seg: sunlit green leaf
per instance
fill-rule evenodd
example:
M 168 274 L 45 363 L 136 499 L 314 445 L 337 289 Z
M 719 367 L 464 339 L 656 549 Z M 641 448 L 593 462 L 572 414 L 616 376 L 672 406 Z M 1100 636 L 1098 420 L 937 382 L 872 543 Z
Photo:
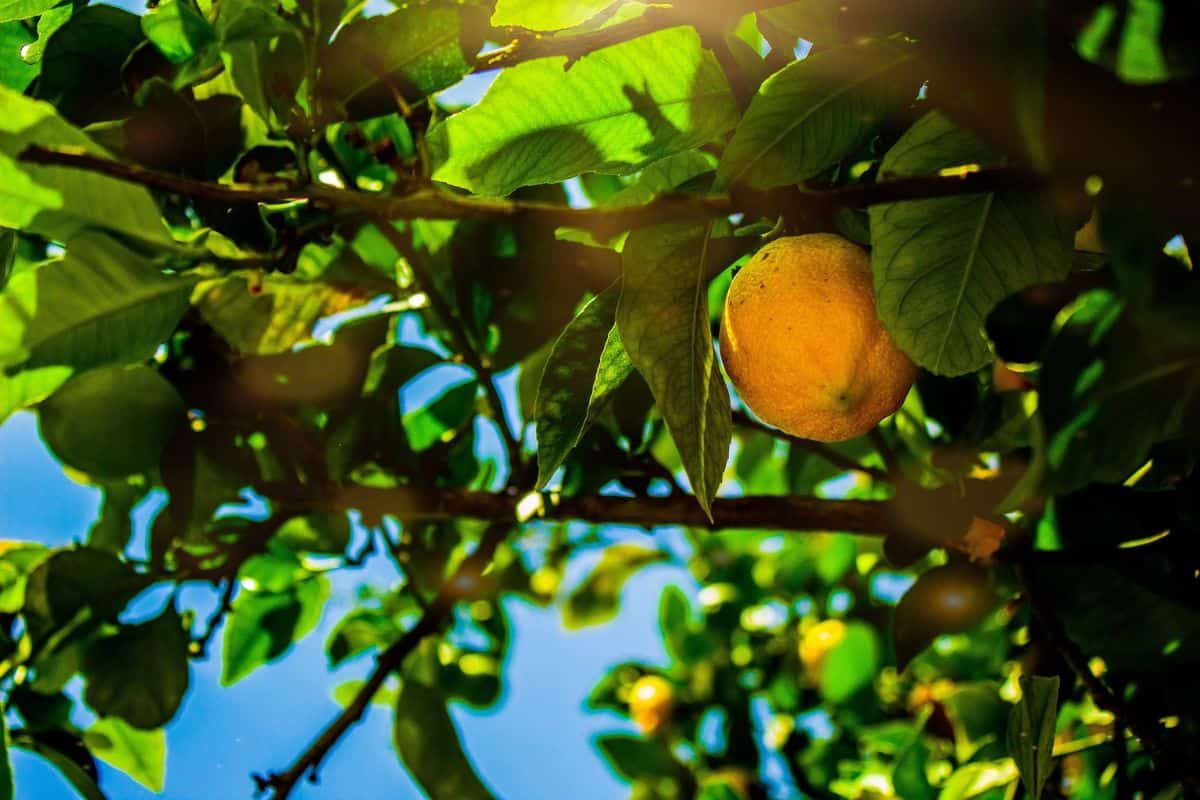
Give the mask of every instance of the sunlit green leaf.
M 876 205 L 870 209 L 874 284 L 880 318 L 901 348 L 920 365 L 938 374 L 959 375 L 989 364 L 993 357 L 984 327 L 989 312 L 1004 298 L 1029 285 L 1062 279 L 1070 269 L 1070 251 L 1065 228 L 1056 219 L 1045 197 L 1032 193 L 1001 192 Z M 967 165 L 992 166 L 1002 162 L 972 134 L 953 125 L 946 117 L 936 111 L 921 118 L 884 157 L 880 179 L 937 174 L 939 170 Z
M 57 5 L 59 0 L 3 0 L 0 4 L 0 22 L 26 19 L 37 16 Z
M 226 623 L 222 651 L 222 685 L 227 686 L 234 684 L 262 665 L 282 657 L 293 644 L 308 633 L 316 626 L 329 595 L 329 582 L 324 576 L 316 575 L 295 584 L 290 590 L 278 592 L 262 592 L 243 589 L 236 598 L 232 613 Z
M 645 566 L 665 560 L 667 555 L 659 550 L 629 543 L 611 545 L 605 549 L 599 561 L 583 581 L 571 592 L 563 606 L 563 625 L 569 629 L 576 629 L 604 623 L 614 618 L 619 610 L 620 594 L 624 585 L 633 574 Z
M 145 35 L 171 63 L 177 64 L 187 61 L 215 41 L 215 33 L 210 23 L 191 5 L 183 0 L 162 0 L 142 17 L 141 26 Z
M 767 79 L 754 97 L 723 154 L 718 180 L 725 183 L 743 183 L 760 189 L 797 183 L 812 177 L 852 153 L 864 143 L 887 112 L 909 98 L 904 96 L 905 85 L 897 79 L 897 74 L 914 56 L 891 42 L 874 41 L 864 44 L 850 44 L 792 63 Z
M 470 381 L 449 389 L 424 407 L 417 410 L 406 413 L 403 420 L 413 450 L 418 451 L 426 450 L 445 436 L 463 427 L 471 417 L 475 407 L 475 400 L 478 389 L 477 382 Z
M 165 778 L 167 747 L 165 732 L 161 729 L 139 730 L 128 725 L 118 718 L 100 719 L 84 732 L 83 737 L 91 753 L 124 773 L 153 792 L 162 792 Z
M 498 0 L 491 19 L 492 26 L 510 26 L 542 31 L 553 31 L 574 27 L 588 20 L 616 3 L 616 0 L 573 0 L 567 3 L 560 0 Z
M 880 666 L 880 655 L 877 635 L 871 627 L 863 623 L 853 622 L 846 626 L 844 637 L 826 654 L 821 668 L 820 687 L 822 697 L 832 703 L 845 702 L 858 691 L 872 682 Z
M 655 33 L 588 54 L 564 71 L 565 57 L 538 59 L 504 70 L 480 103 L 447 119 L 430 130 L 430 143 L 438 164 L 433 178 L 483 194 L 506 195 L 518 187 L 559 181 L 586 172 L 630 172 L 657 158 L 698 146 L 728 131 L 737 120 L 728 86 L 712 54 L 702 48 L 696 31 L 684 26 Z
M 617 313 L 618 330 L 628 355 L 649 386 L 667 424 L 699 503 L 708 513 L 724 472 L 733 431 L 729 396 L 715 356 L 708 321 L 706 287 L 714 265 L 709 262 L 711 227 L 688 224 L 674 224 L 636 230 L 627 241 L 623 256 L 623 290 Z
M 633 367 L 615 329 L 615 315 L 622 287 L 617 282 L 586 305 L 557 339 L 542 373 L 535 410 L 538 440 L 539 486 L 544 486 L 579 440 L 611 395 L 632 372 Z

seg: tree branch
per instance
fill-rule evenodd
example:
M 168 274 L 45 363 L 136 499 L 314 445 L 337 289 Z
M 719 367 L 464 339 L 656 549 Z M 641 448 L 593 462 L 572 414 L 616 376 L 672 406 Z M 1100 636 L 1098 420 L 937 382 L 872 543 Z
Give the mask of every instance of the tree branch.
M 479 584 L 478 580 L 488 567 L 497 549 L 512 525 L 512 521 L 499 521 L 489 526 L 485 531 L 476 550 L 463 562 L 415 624 L 396 641 L 380 654 L 370 675 L 351 701 L 321 732 L 300 757 L 282 773 L 273 773 L 265 777 L 255 776 L 259 791 L 271 791 L 272 800 L 286 800 L 298 782 L 306 775 L 315 778 L 316 771 L 327 755 L 350 728 L 359 722 L 390 674 L 400 668 L 407 657 L 426 637 L 439 631 L 449 618 L 457 601 L 472 594 Z
M 466 327 L 455 308 L 440 292 L 422 257 L 412 245 L 410 236 L 400 232 L 386 219 L 375 220 L 375 226 L 406 260 L 413 274 L 415 282 L 429 299 L 430 307 L 448 331 L 458 352 L 466 363 L 475 373 L 478 381 L 484 390 L 490 415 L 500 430 L 509 463 L 509 476 L 518 476 L 522 471 L 523 460 L 521 442 L 505 416 L 503 401 L 495 384 L 495 377 L 490 367 L 485 364 Z
M 578 520 L 598 524 L 626 524 L 646 527 L 676 525 L 710 529 L 739 528 L 796 531 L 840 531 L 880 536 L 909 530 L 898 510 L 889 501 L 831 500 L 799 496 L 756 496 L 717 499 L 713 505 L 713 522 L 709 522 L 692 495 L 632 498 L 604 496 L 557 497 L 552 494 L 542 494 L 542 510 L 532 518 L 543 520 Z M 297 509 L 360 510 L 367 518 L 390 515 L 405 521 L 466 518 L 513 523 L 524 498 L 517 492 L 497 493 L 449 488 L 401 487 L 383 489 L 354 486 L 334 487 L 316 495 L 304 487 L 277 484 L 258 487 L 277 506 Z
M 639 17 L 584 33 L 549 35 L 532 35 L 519 28 L 516 36 L 505 46 L 482 54 L 477 58 L 472 73 L 507 67 L 533 59 L 557 56 L 567 56 L 568 64 L 598 50 L 652 33 L 681 25 L 691 25 L 703 30 L 723 20 L 735 20 L 746 14 L 786 4 L 794 0 L 727 0 L 720 2 L 705 0 L 703 8 L 687 2 L 676 2 L 672 7 L 650 7 Z

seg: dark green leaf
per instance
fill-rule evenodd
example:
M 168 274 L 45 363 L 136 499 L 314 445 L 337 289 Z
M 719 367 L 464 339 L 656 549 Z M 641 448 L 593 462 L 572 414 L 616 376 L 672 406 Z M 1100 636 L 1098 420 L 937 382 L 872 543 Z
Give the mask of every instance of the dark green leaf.
M 787 66 L 764 81 L 724 151 L 717 181 L 723 184 L 743 184 L 762 189 L 798 183 L 814 176 L 848 156 L 864 144 L 886 113 L 908 99 L 913 90 L 896 79 L 903 66 L 913 59 L 911 53 L 891 42 L 874 40 L 864 44 L 852 44 L 825 51 Z
M 600 736 L 596 741 L 596 746 L 618 775 L 626 781 L 653 780 L 672 776 L 680 772 L 680 765 L 661 741 L 651 740 L 625 735 Z
M 985 330 L 987 315 L 1002 299 L 1027 286 L 1059 280 L 1069 272 L 1071 252 L 1066 228 L 1057 221 L 1045 196 L 1019 192 L 1001 192 L 876 205 L 870 208 L 874 285 L 880 317 L 899 346 L 918 364 L 938 374 L 957 375 L 976 370 L 993 360 Z M 994 166 L 1002 161 L 972 134 L 954 125 L 938 111 L 923 116 L 884 157 L 880 179 L 933 175 L 944 169 L 967 165 Z
M 358 608 L 348 613 L 337 625 L 330 635 L 326 648 L 329 665 L 332 668 L 355 656 L 372 648 L 390 643 L 400 632 L 390 616 L 378 610 Z
M 610 396 L 632 372 L 633 367 L 615 329 L 615 315 L 621 292 L 620 283 L 615 283 L 587 304 L 566 328 L 555 343 L 541 376 L 535 410 L 538 440 L 539 487 L 545 485 L 605 405 Z
M 115 478 L 147 471 L 157 466 L 164 448 L 179 426 L 186 421 L 184 404 L 174 387 L 153 369 L 143 366 L 129 367 L 104 367 L 87 371 L 72 378 L 39 406 L 39 431 L 50 450 L 62 461 L 75 469 L 104 478 Z
M 92 768 L 88 771 L 78 762 L 55 747 L 51 746 L 41 739 L 25 734 L 13 737 L 13 745 L 36 754 L 54 766 L 69 783 L 83 800 L 108 800 L 97 784 L 97 778 L 94 763 L 90 755 L 86 756 Z
M 1041 797 L 1043 788 L 1054 767 L 1053 751 L 1057 714 L 1057 702 L 1059 686 L 1059 677 L 1021 676 L 1022 699 L 1013 708 L 1009 718 L 1007 733 L 1008 752 L 1016 764 L 1025 788 L 1035 800 Z
M 151 488 L 143 478 L 132 480 L 126 480 L 107 483 L 103 486 L 104 496 L 99 515 L 89 531 L 87 542 L 89 547 L 112 552 L 119 555 L 124 552 L 133 533 L 131 515 L 132 511 L 146 496 Z
M 238 595 L 231 614 L 226 623 L 222 651 L 222 685 L 229 686 L 245 677 L 260 666 L 284 655 L 293 644 L 316 626 L 329 594 L 328 579 L 318 574 L 296 584 L 290 590 L 279 592 L 241 591 Z
M 133 597 L 150 583 L 148 579 L 138 574 L 127 564 L 109 553 L 88 548 L 57 551 L 35 568 L 27 580 L 23 612 L 29 632 L 35 643 L 41 643 L 58 629 L 70 623 L 83 611 L 91 621 L 108 620 L 116 616 Z
M 412 677 L 405 677 L 396 702 L 393 735 L 393 740 L 399 757 L 414 778 L 431 800 L 490 800 L 492 794 L 479 779 L 460 743 L 458 733 L 448 712 L 445 699 L 441 692 Z
M 433 178 L 483 194 L 505 195 L 522 186 L 555 182 L 586 172 L 627 173 L 666 155 L 687 150 L 714 139 L 734 126 L 736 114 L 727 83 L 712 53 L 702 47 L 697 33 L 689 27 L 679 27 L 644 36 L 585 55 L 565 71 L 566 57 L 539 58 L 504 70 L 480 103 L 447 119 L 430 130 L 430 142 L 438 165 Z
M 678 661 L 686 661 L 684 648 L 689 632 L 690 607 L 686 596 L 677 586 L 671 585 L 665 588 L 660 598 L 658 612 L 660 633 L 669 654 Z
M 476 23 L 477 10 L 470 7 L 418 7 L 399 9 L 386 15 L 355 20 L 340 30 L 332 45 L 320 51 L 321 79 L 317 89 L 328 102 L 340 105 L 355 119 L 380 116 L 396 109 L 391 87 L 395 87 L 411 102 L 433 94 L 457 82 L 470 70 L 479 42 L 472 43 L 470 30 Z
M 617 313 L 618 330 L 630 359 L 646 380 L 663 415 L 700 505 L 708 514 L 723 475 L 732 436 L 730 399 L 714 351 L 708 320 L 706 288 L 714 265 L 709 262 L 711 226 L 673 224 L 639 229 L 628 238 L 623 256 L 623 289 Z
M 918 733 L 897 761 L 893 771 L 892 782 L 898 796 L 908 800 L 935 800 L 936 795 L 927 778 L 926 767 L 932 751 L 921 739 Z
M 167 742 L 163 729 L 139 730 L 130 726 L 117 717 L 99 720 L 83 733 L 83 739 L 92 754 L 124 773 L 153 792 L 162 793 L 166 768 Z
M 563 607 L 563 626 L 572 630 L 607 622 L 615 617 L 619 609 L 620 593 L 626 581 L 638 570 L 648 565 L 666 560 L 666 556 L 662 551 L 630 543 L 614 544 L 605 549 L 600 560 L 584 580 L 569 595 Z
M 64 118 L 78 125 L 119 118 L 130 107 L 130 99 L 123 88 L 122 69 L 132 52 L 144 39 L 140 18 L 126 10 L 109 5 L 92 5 L 78 9 L 51 37 L 45 48 L 36 96 L 54 105 Z
M 344 513 L 324 513 L 294 517 L 284 522 L 276 532 L 276 536 L 294 552 L 307 552 L 337 554 L 343 553 L 350 542 L 351 530 L 349 521 Z
M 474 410 L 478 386 L 476 382 L 470 381 L 448 390 L 428 405 L 418 410 L 405 414 L 403 422 L 411 445 L 414 451 L 420 452 L 431 447 L 446 435 L 462 428 L 471 417 Z
M 83 671 L 87 684 L 83 699 L 101 717 L 116 716 L 138 729 L 149 730 L 162 727 L 173 718 L 189 686 L 188 646 L 189 638 L 174 607 L 168 607 L 158 618 L 145 623 L 123 627 L 117 634 L 91 643 L 84 659 Z

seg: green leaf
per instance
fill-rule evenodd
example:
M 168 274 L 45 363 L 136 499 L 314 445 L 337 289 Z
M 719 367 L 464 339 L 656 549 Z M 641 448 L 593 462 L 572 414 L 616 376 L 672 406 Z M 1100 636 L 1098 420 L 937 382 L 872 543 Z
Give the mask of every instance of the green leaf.
M 568 325 L 556 341 L 542 373 L 534 412 L 537 425 L 539 475 L 538 487 L 544 486 L 593 422 L 612 394 L 625 380 L 634 369 L 615 329 L 615 317 L 622 286 L 616 282 L 590 301 Z
M 395 110 L 396 104 L 389 83 L 411 102 L 433 94 L 454 84 L 470 71 L 479 42 L 472 42 L 478 10 L 470 7 L 433 7 L 402 8 L 385 15 L 357 19 L 341 29 L 331 45 L 320 52 L 321 76 L 317 91 L 329 101 L 344 107 L 354 119 L 375 117 Z
M 156 467 L 167 443 L 186 418 L 186 409 L 177 391 L 154 369 L 140 365 L 131 367 L 103 367 L 87 371 L 70 379 L 39 407 L 39 432 L 53 454 L 72 468 L 103 478 L 115 478 L 147 471 Z
M 627 173 L 656 159 L 709 142 L 732 128 L 737 116 L 727 82 L 711 52 L 704 49 L 694 28 L 680 27 L 651 34 L 585 55 L 567 69 L 566 57 L 540 58 L 504 70 L 480 103 L 443 121 L 430 130 L 430 143 L 437 166 L 433 178 L 484 195 L 505 195 L 524 185 L 553 183 L 587 172 Z
M 846 627 L 844 636 L 839 643 L 826 654 L 820 673 L 820 689 L 822 697 L 830 703 L 841 703 L 847 701 L 862 688 L 871 684 L 881 664 L 878 642 L 874 629 L 863 623 L 851 622 Z
M 1041 797 L 1043 788 L 1054 767 L 1053 751 L 1057 712 L 1059 677 L 1021 676 L 1022 699 L 1011 710 L 1007 732 L 1007 745 L 1009 754 L 1016 764 L 1025 788 L 1035 800 Z
M 106 236 L 89 236 L 77 239 L 64 258 L 15 274 L 0 297 L 0 366 L 30 368 L 57 364 L 82 370 L 105 364 L 138 361 L 148 358 L 172 332 L 188 306 L 194 278 L 165 275 Z M 42 372 L 33 386 L 41 391 L 54 373 Z
M 987 314 L 1004 298 L 1028 286 L 1062 279 L 1070 269 L 1070 248 L 1066 227 L 1058 223 L 1045 196 L 1019 192 L 1000 192 L 875 205 L 870 210 L 874 285 L 880 317 L 899 346 L 918 364 L 938 374 L 957 375 L 976 370 L 993 359 L 985 329 Z M 938 174 L 939 169 L 968 165 L 993 166 L 1001 162 L 973 134 L 957 128 L 938 111 L 923 116 L 883 158 L 880 179 Z
M 82 132 L 59 117 L 52 106 L 25 97 L 6 87 L 0 87 L 0 104 L 6 111 L 0 118 L 0 225 L 36 233 L 68 244 L 79 235 L 91 229 L 107 230 L 140 242 L 166 247 L 172 243 L 154 199 L 144 188 L 85 170 L 39 166 L 17 161 L 19 154 L 32 144 L 55 148 L 78 148 L 97 156 L 109 155 Z
M 983 796 L 990 790 L 1012 783 L 1018 776 L 1016 768 L 1010 759 L 968 763 L 958 768 L 946 781 L 938 795 L 938 800 L 969 800 Z
M 618 775 L 626 781 L 651 780 L 674 776 L 680 771 L 680 766 L 662 742 L 626 735 L 600 736 L 596 741 L 596 746 Z
M 118 718 L 100 719 L 84 732 L 83 739 L 92 754 L 124 773 L 153 792 L 162 793 L 164 784 L 166 767 L 167 744 L 165 732 L 161 729 L 139 730 L 130 726 Z
M 294 552 L 306 552 L 336 554 L 342 554 L 350 543 L 351 531 L 349 520 L 344 513 L 316 513 L 308 515 L 293 517 L 282 524 L 276 532 L 276 537 L 283 542 Z
M 897 81 L 897 74 L 914 56 L 889 41 L 874 40 L 864 44 L 851 44 L 822 52 L 800 61 L 793 62 L 763 82 L 725 149 L 717 180 L 720 185 L 743 184 L 762 189 L 798 183 L 814 176 L 853 153 L 867 141 L 887 112 L 906 100 L 904 84 Z
M 47 397 L 71 376 L 73 370 L 69 367 L 61 366 L 23 370 L 11 376 L 0 372 L 0 423 L 4 422 L 12 413 L 41 401 Z M 0 297 L 0 319 L 4 318 L 3 297 Z
M 405 677 L 395 705 L 393 741 L 399 757 L 412 776 L 431 800 L 490 800 L 492 794 L 479 779 L 461 745 L 458 733 L 447 709 L 445 699 L 440 691 L 413 678 Z
M 135 572 L 133 568 L 110 553 L 88 548 L 61 550 L 42 561 L 30 575 L 26 583 L 24 607 L 22 611 L 30 635 L 36 644 L 41 644 L 59 629 L 73 622 L 79 614 L 85 619 L 95 622 L 113 619 L 134 596 L 149 584 L 149 579 Z
M 892 782 L 898 796 L 910 800 L 934 800 L 935 794 L 927 778 L 926 769 L 932 750 L 921 740 L 919 730 L 895 764 L 892 777 Z
M 659 628 L 663 642 L 669 654 L 678 661 L 686 661 L 685 645 L 688 639 L 689 631 L 690 607 L 687 597 L 677 586 L 669 585 L 664 589 L 659 601 L 658 614 Z
M 139 16 L 112 5 L 89 5 L 76 10 L 66 22 L 54 32 L 45 46 L 41 72 L 36 87 L 36 96 L 53 104 L 64 118 L 78 125 L 119 118 L 132 107 L 132 94 L 125 91 L 122 75 L 123 67 L 136 47 L 145 40 Z
M 619 610 L 620 594 L 625 583 L 635 572 L 648 565 L 664 561 L 667 557 L 662 551 L 630 543 L 620 543 L 605 548 L 599 561 L 585 579 L 571 592 L 563 606 L 563 625 L 570 631 L 607 622 L 615 618 Z
M 1185 301 L 1171 315 L 1169 306 L 1140 312 L 1129 311 L 1111 292 L 1089 292 L 1064 312 L 1062 323 L 1045 352 L 1039 412 L 1045 425 L 1045 453 L 1050 489 L 1063 495 L 1093 482 L 1120 483 L 1145 462 L 1154 444 L 1184 435 L 1200 404 L 1200 338 L 1178 322 L 1180 313 L 1190 313 Z
M 39 72 L 39 67 L 35 64 L 27 63 L 21 56 L 23 49 L 35 42 L 35 37 L 23 23 L 14 21 L 0 23 L 0 85 L 23 93 Z M 4 280 L 0 279 L 0 288 Z
M 141 731 L 161 728 L 173 718 L 189 686 L 188 638 L 179 615 L 171 605 L 160 616 L 146 623 L 122 627 L 118 633 L 92 643 L 85 654 L 83 671 L 87 684 L 84 695 L 85 702 L 101 717 L 119 717 Z
M 555 31 L 574 27 L 590 19 L 615 4 L 617 0 L 573 0 L 567 4 L 559 0 L 498 0 L 491 18 L 491 25 L 498 27 L 510 26 L 540 31 Z
M 10 742 L 7 722 L 4 714 L 0 714 L 0 800 L 13 800 L 15 795 L 12 768 L 10 758 Z
M 108 800 L 97 784 L 95 779 L 76 761 L 58 749 L 42 741 L 27 734 L 13 736 L 13 745 L 36 754 L 48 762 L 61 773 L 83 800 Z
M 145 480 L 139 477 L 138 479 L 109 482 L 103 486 L 103 499 L 99 515 L 88 532 L 87 546 L 121 555 L 128 545 L 133 532 L 131 516 L 132 511 L 146 496 L 151 488 Z
M 221 680 L 222 686 L 230 686 L 245 677 L 260 666 L 283 656 L 292 645 L 315 627 L 329 595 L 329 582 L 324 576 L 317 575 L 297 583 L 288 591 L 274 592 L 242 590 L 238 595 L 225 628 L 222 652 L 223 659 Z
M 399 635 L 399 630 L 388 614 L 374 609 L 359 608 L 351 611 L 339 622 L 329 637 L 326 647 L 329 666 L 333 668 L 351 658 L 372 648 L 386 644 Z
M 33 542 L 18 542 L 5 542 L 6 548 L 0 556 L 0 613 L 15 614 L 19 612 L 24 604 L 27 578 L 32 571 L 50 552 L 46 546 Z
M 193 6 L 182 0 L 163 0 L 141 17 L 142 32 L 172 64 L 180 64 L 192 58 L 215 41 L 216 36 L 212 26 Z
M 57 5 L 60 0 L 1 0 L 0 5 L 0 22 L 29 19 L 40 15 Z
M 413 450 L 419 452 L 431 447 L 446 435 L 462 428 L 470 419 L 474 411 L 478 384 L 472 380 L 449 389 L 423 408 L 404 414 L 403 423 Z
M 844 3 L 840 0 L 801 0 L 799 1 L 761 11 L 758 15 L 761 21 L 765 22 L 790 36 L 793 44 L 799 38 L 825 46 L 840 43 L 844 38 L 838 21 Z
M 711 227 L 684 223 L 639 229 L 629 236 L 623 255 L 623 289 L 617 313 L 617 327 L 630 359 L 648 383 L 677 448 L 696 497 L 706 514 L 711 514 L 711 503 L 720 485 L 732 437 L 730 399 L 716 359 L 709 327 L 706 290 L 713 265 L 709 263 Z

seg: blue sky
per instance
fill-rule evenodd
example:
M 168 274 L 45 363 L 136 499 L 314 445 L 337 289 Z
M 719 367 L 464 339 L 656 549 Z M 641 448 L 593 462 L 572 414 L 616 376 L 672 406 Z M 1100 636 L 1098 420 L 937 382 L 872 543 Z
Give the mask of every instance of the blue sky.
M 660 566 L 643 571 L 626 586 L 620 618 L 608 625 L 580 632 L 563 631 L 557 609 L 542 610 L 516 600 L 505 603 L 513 631 L 503 696 L 497 707 L 483 712 L 456 706 L 454 713 L 467 751 L 498 797 L 558 800 L 568 785 L 574 800 L 620 797 L 626 791 L 590 745 L 599 732 L 629 728 L 627 722 L 615 715 L 587 713 L 582 706 L 585 696 L 610 665 L 632 659 L 662 663 L 665 657 L 656 631 L 657 599 L 663 586 L 676 581 L 692 592 L 691 578 L 679 567 Z M 219 645 L 206 661 L 192 664 L 192 685 L 180 714 L 168 728 L 167 799 L 180 800 L 250 797 L 250 773 L 284 767 L 338 710 L 330 694 L 340 682 L 362 676 L 371 663 L 363 658 L 330 675 L 325 666 L 323 642 L 341 613 L 352 606 L 354 587 L 363 581 L 390 582 L 396 578 L 389 564 L 381 558 L 366 569 L 341 573 L 319 629 L 301 642 L 282 661 L 261 669 L 228 690 L 219 687 Z M 98 507 L 99 492 L 71 481 L 39 442 L 34 415 L 22 412 L 0 427 L 0 536 L 60 545 L 82 539 Z M 294 797 L 339 800 L 398 800 L 421 797 L 391 750 L 389 710 L 378 706 L 349 735 L 322 770 L 322 786 L 298 791 Z M 73 796 L 65 783 L 39 759 L 16 750 L 14 762 L 19 800 L 56 800 Z M 139 800 L 155 796 L 107 767 L 101 779 L 112 800 Z M 212 606 L 212 590 L 198 586 L 184 597 L 205 614 Z M 143 527 L 149 516 L 144 509 L 137 519 Z

